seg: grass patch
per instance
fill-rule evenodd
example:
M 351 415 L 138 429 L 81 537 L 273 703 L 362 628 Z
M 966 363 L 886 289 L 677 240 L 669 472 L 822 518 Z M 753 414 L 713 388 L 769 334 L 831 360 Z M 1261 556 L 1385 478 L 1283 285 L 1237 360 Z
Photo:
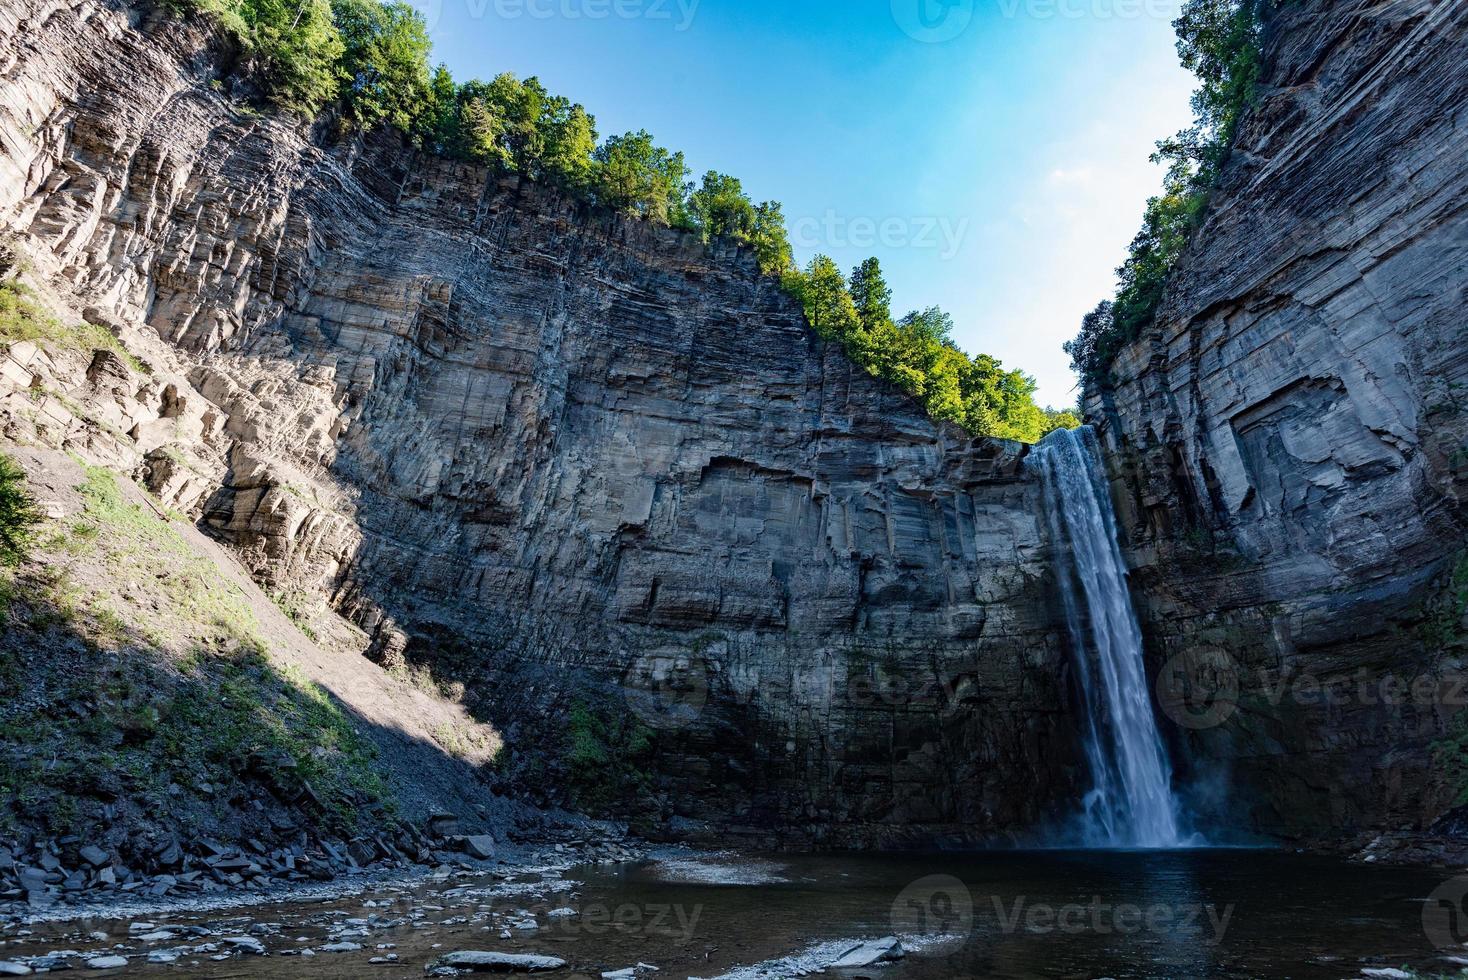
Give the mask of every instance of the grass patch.
M 290 590 L 271 594 L 272 602 L 286 615 L 304 636 L 314 643 L 318 642 L 319 636 L 314 627 L 311 608 L 314 600 L 302 590 Z
M 83 513 L 45 539 L 59 548 L 4 579 L 4 602 L 12 612 L 11 630 L 0 656 L 0 830 L 41 829 L 50 834 L 83 833 L 106 803 L 123 806 L 122 816 L 136 822 L 162 820 L 189 834 L 254 820 L 253 833 L 268 835 L 260 800 L 305 812 L 324 832 L 344 835 L 391 818 L 392 802 L 375 765 L 375 749 L 328 693 L 294 668 L 273 666 L 246 597 L 157 513 L 129 501 L 113 472 L 84 466 Z M 105 586 L 88 587 L 83 575 L 44 561 L 53 554 L 91 557 L 105 573 Z
M 120 584 L 130 584 L 137 590 L 163 590 L 169 622 L 179 633 L 197 632 L 200 627 L 208 628 L 215 639 L 263 653 L 264 647 L 259 638 L 259 623 L 240 589 L 223 581 L 214 563 L 196 553 L 172 526 L 149 509 L 127 501 L 113 473 L 103 467 L 84 466 L 87 480 L 75 488 L 85 502 L 84 512 L 72 528 L 72 537 L 94 540 L 110 570 L 121 580 Z
M 495 749 L 495 758 L 499 756 L 502 747 L 496 747 L 494 739 L 484 733 L 470 728 L 448 724 L 444 724 L 437 727 L 432 734 L 434 739 L 444 751 L 461 760 L 474 760 L 482 758 L 491 749 Z
M 376 753 L 326 691 L 289 668 L 276 670 L 262 654 L 247 652 L 237 656 L 202 655 L 182 674 L 163 658 L 117 656 L 88 670 L 54 673 L 45 680 L 45 698 L 22 699 L 13 671 L 0 686 L 9 704 L 0 711 L 0 797 L 15 801 L 10 808 L 0 808 L 0 825 L 41 824 L 51 833 L 76 832 L 77 806 L 128 797 L 153 814 L 170 811 L 198 833 L 210 809 L 228 819 L 228 810 L 265 790 L 278 801 L 310 813 L 327 833 L 350 834 L 362 826 L 364 810 L 390 811 L 387 789 L 374 768 Z
M 0 282 L 0 344 L 7 345 L 27 341 L 52 349 L 61 349 L 85 353 L 97 350 L 111 351 L 122 359 L 130 369 L 139 374 L 151 374 L 147 366 L 128 351 L 110 331 L 103 327 L 88 323 L 70 324 L 54 316 L 36 300 L 34 292 L 22 283 L 11 280 Z

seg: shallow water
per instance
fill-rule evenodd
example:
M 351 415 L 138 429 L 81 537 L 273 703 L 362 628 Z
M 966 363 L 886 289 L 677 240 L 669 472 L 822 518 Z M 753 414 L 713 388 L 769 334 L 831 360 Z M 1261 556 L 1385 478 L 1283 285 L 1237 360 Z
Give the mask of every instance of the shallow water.
M 28 938 L 7 930 L 0 960 L 74 948 L 93 955 L 121 943 L 132 960 L 125 975 L 180 973 L 210 977 L 422 977 L 425 963 L 450 950 L 476 949 L 549 954 L 568 960 L 569 968 L 536 976 L 592 977 L 641 962 L 661 968 L 643 977 L 796 976 L 796 966 L 818 968 L 852 939 L 901 934 L 913 952 L 898 964 L 827 974 L 913 980 L 972 977 L 1021 978 L 1353 977 L 1370 965 L 1453 970 L 1422 926 L 1423 901 L 1449 876 L 1428 871 L 1380 868 L 1270 851 L 1207 850 L 1176 852 L 1025 852 L 884 856 L 788 856 L 707 858 L 690 854 L 634 865 L 518 875 L 509 881 L 463 877 L 408 887 L 373 886 L 359 896 L 327 903 L 268 906 L 246 912 L 150 918 L 159 925 L 196 923 L 216 930 L 215 937 L 150 943 L 128 938 L 128 921 L 36 926 Z M 254 926 L 271 954 L 214 961 L 192 949 Z M 335 940 L 359 943 L 361 951 L 285 957 L 282 952 L 318 947 Z M 177 964 L 157 967 L 143 962 L 147 949 L 184 949 Z M 347 924 L 373 915 L 402 925 Z M 368 957 L 398 955 L 396 964 L 368 965 Z M 96 929 L 110 933 L 106 942 L 83 939 Z M 806 952 L 806 959 L 772 962 Z

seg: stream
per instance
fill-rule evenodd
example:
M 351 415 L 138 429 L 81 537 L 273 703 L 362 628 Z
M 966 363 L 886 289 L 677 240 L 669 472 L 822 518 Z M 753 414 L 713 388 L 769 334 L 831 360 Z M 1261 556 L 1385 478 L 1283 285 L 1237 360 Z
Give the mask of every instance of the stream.
M 713 856 L 677 851 L 635 864 L 446 875 L 412 884 L 373 883 L 352 896 L 215 913 L 189 912 L 6 928 L 0 959 L 24 962 L 58 951 L 72 967 L 106 954 L 127 957 L 127 967 L 85 974 L 230 978 L 418 978 L 435 958 L 452 951 L 481 950 L 557 957 L 567 965 L 535 976 L 578 979 L 631 968 L 626 977 L 772 979 L 818 973 L 858 939 L 900 935 L 906 958 L 859 969 L 829 969 L 825 976 L 929 980 L 970 977 L 1025 978 L 1356 977 L 1404 966 L 1439 971 L 1457 967 L 1432 941 L 1444 928 L 1423 928 L 1424 902 L 1449 876 L 1424 870 L 1377 867 L 1276 851 L 1211 849 L 1156 851 L 1042 851 L 917 855 Z

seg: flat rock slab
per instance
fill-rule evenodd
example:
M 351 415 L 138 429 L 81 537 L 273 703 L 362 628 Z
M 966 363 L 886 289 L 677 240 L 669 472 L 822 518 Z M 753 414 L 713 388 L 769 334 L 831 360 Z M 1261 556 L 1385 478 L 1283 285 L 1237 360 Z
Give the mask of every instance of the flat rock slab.
M 433 966 L 444 966 L 480 972 L 534 972 L 560 969 L 566 967 L 566 961 L 559 958 L 548 956 L 494 952 L 462 951 L 448 954 L 435 961 Z
M 882 939 L 857 944 L 830 965 L 831 968 L 853 968 L 870 966 L 880 962 L 889 962 L 903 958 L 906 954 L 897 937 L 887 937 Z
M 129 961 L 124 957 L 120 956 L 105 956 L 92 959 L 86 961 L 86 967 L 93 969 L 112 969 L 126 967 Z

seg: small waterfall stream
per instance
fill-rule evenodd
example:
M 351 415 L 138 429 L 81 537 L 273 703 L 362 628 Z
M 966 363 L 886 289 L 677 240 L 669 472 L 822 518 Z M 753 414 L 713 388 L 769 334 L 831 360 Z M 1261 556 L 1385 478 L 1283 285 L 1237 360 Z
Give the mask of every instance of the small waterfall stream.
M 1086 710 L 1083 734 L 1094 786 L 1085 799 L 1082 836 L 1085 846 L 1161 848 L 1187 846 L 1171 784 L 1171 771 L 1152 708 L 1144 665 L 1140 627 L 1131 603 L 1114 514 L 1094 431 L 1087 427 L 1075 431 L 1057 430 L 1034 449 L 1029 462 L 1041 472 L 1051 537 L 1060 566 L 1058 578 Z

